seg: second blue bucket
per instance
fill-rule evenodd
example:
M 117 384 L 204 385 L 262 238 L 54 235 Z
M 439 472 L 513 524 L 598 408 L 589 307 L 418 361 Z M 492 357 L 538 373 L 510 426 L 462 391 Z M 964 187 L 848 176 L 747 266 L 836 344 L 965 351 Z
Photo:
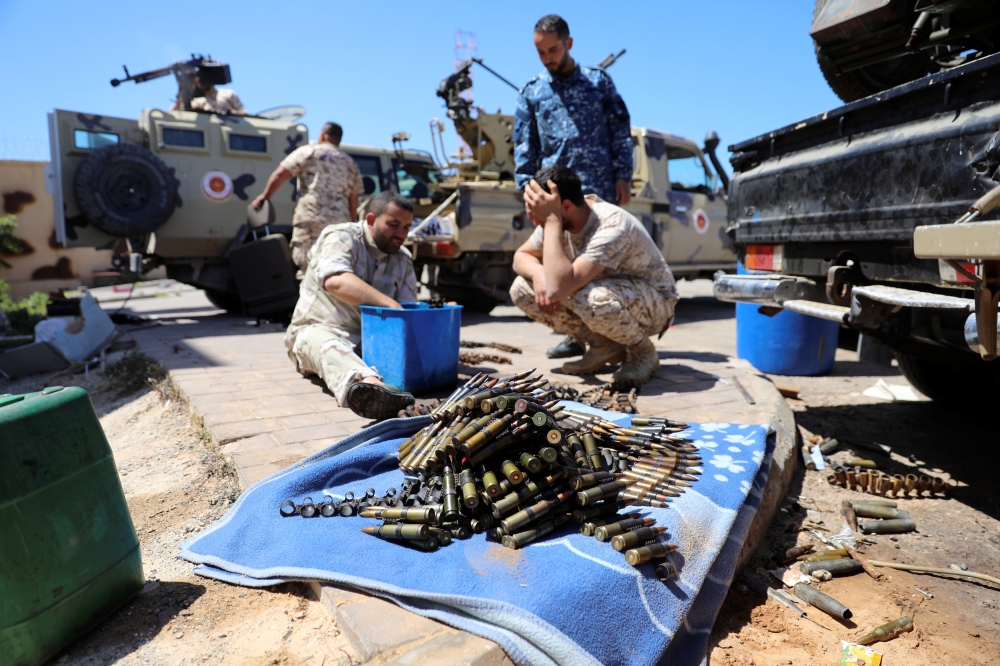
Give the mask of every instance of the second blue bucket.
M 462 307 L 449 305 L 430 309 L 426 303 L 402 303 L 403 309 L 361 306 L 363 360 L 368 365 L 377 369 L 387 383 L 409 392 L 421 392 L 455 385 L 458 377 L 459 345 Z

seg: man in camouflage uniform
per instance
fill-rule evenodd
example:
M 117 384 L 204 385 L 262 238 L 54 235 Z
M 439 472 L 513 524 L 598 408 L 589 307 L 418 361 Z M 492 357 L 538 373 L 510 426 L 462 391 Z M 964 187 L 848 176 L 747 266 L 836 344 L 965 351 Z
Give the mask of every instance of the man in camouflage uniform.
M 247 115 L 247 111 L 236 93 L 230 89 L 217 89 L 214 84 L 205 85 L 197 75 L 195 81 L 195 90 L 197 95 L 191 99 L 191 110 L 207 112 L 222 115 Z M 170 110 L 180 110 L 180 104 L 179 99 L 173 103 Z
M 579 178 L 568 168 L 558 165 L 542 168 L 525 190 L 526 212 L 536 228 L 531 237 L 515 253 L 514 268 L 518 275 L 509 291 L 514 302 L 528 316 L 588 346 L 581 360 L 564 363 L 562 370 L 568 374 L 594 374 L 608 364 L 621 363 L 612 380 L 620 385 L 638 385 L 648 380 L 659 367 L 658 354 L 649 336 L 662 334 L 673 321 L 677 295 L 673 276 L 657 247 L 634 215 L 593 195 L 584 196 Z
M 337 123 L 326 123 L 322 128 L 318 143 L 300 147 L 285 158 L 269 178 L 264 191 L 252 204 L 255 210 L 259 210 L 265 200 L 270 198 L 284 182 L 293 177 L 297 178 L 298 200 L 293 216 L 293 230 L 291 244 L 292 258 L 297 267 L 304 271 L 309 261 L 309 252 L 325 227 L 330 224 L 355 220 L 359 196 L 363 190 L 360 172 L 352 158 L 338 149 L 344 131 Z
M 360 305 L 400 308 L 400 303 L 416 301 L 417 283 L 410 253 L 403 246 L 413 220 L 413 208 L 408 200 L 393 192 L 387 191 L 375 196 L 364 222 L 329 225 L 320 233 L 300 287 L 300 296 L 284 340 L 289 355 L 303 375 L 315 374 L 322 378 L 340 404 L 367 418 L 381 419 L 390 417 L 414 402 L 413 396 L 384 384 L 378 370 L 367 366 L 355 351 L 361 340 Z
M 534 43 L 546 71 L 532 79 L 520 92 L 515 113 L 514 129 L 515 181 L 522 191 L 541 167 L 557 164 L 570 168 L 579 176 L 585 194 L 594 193 L 605 201 L 624 206 L 630 201 L 633 169 L 633 148 L 628 110 L 608 74 L 603 69 L 579 66 L 570 55 L 573 42 L 567 23 L 558 15 L 548 15 L 539 20 L 535 26 Z M 547 353 L 551 359 L 580 355 L 584 351 L 568 338 Z

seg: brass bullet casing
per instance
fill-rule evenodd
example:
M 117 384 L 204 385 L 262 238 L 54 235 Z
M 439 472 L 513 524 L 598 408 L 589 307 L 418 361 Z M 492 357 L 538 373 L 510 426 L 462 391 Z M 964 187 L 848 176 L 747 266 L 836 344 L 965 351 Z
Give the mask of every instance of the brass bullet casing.
M 920 475 L 917 486 L 918 494 L 922 494 L 930 489 L 932 482 L 931 478 L 927 475 Z
M 427 539 L 430 535 L 430 530 L 428 525 L 424 524 L 419 524 L 398 523 L 391 525 L 385 525 L 374 527 L 362 528 L 363 532 L 388 539 Z
M 829 474 L 827 477 L 827 482 L 831 485 L 838 485 L 838 481 L 835 474 Z
M 885 474 L 880 472 L 879 477 L 878 494 L 885 497 L 888 493 L 891 486 L 891 477 Z
M 869 645 L 876 642 L 889 640 L 902 634 L 913 630 L 913 623 L 912 618 L 908 616 L 904 616 L 892 622 L 877 627 L 873 631 L 858 639 L 857 643 L 861 645 Z
M 850 460 L 844 463 L 845 466 L 849 466 L 865 468 L 870 469 L 877 469 L 878 465 L 875 461 L 867 459 L 853 459 L 855 460 Z
M 908 474 L 905 478 L 905 491 L 904 495 L 909 495 L 915 492 L 918 484 L 918 477 L 913 474 Z
M 651 518 L 639 518 L 635 519 L 627 519 L 595 528 L 594 536 L 598 541 L 603 542 L 607 541 L 613 537 L 635 528 L 642 527 L 652 526 L 655 521 Z
M 542 537 L 550 533 L 569 520 L 569 514 L 564 514 L 538 524 L 535 528 L 509 535 L 504 535 L 501 541 L 503 546 L 513 549 L 517 549 L 529 544 Z
M 565 490 L 550 499 L 543 499 L 507 517 L 500 522 L 502 529 L 509 534 L 513 533 L 528 524 L 535 521 L 548 514 L 554 509 L 564 502 L 572 495 L 573 491 L 569 490 Z
M 435 538 L 424 539 L 406 540 L 406 545 L 428 552 L 433 552 L 439 549 L 439 541 Z
M 633 566 L 637 566 L 656 559 L 663 559 L 668 555 L 676 550 L 677 546 L 673 544 L 667 544 L 659 542 L 655 542 L 641 547 L 628 550 L 625 554 L 625 558 L 628 563 Z
M 867 492 L 870 474 L 868 470 L 864 470 L 860 468 L 856 467 L 854 468 L 858 485 L 858 489 L 862 492 Z
M 907 514 L 893 507 L 870 504 L 852 503 L 857 517 L 871 518 L 895 519 Z
M 846 470 L 846 474 L 847 482 L 851 490 L 856 490 L 858 486 L 858 482 L 857 475 L 854 469 L 851 468 Z
M 821 551 L 809 556 L 804 559 L 805 562 L 812 562 L 829 560 L 842 559 L 850 557 L 849 553 L 843 549 L 834 549 Z
M 490 498 L 497 497 L 500 493 L 500 485 L 497 477 L 495 473 L 490 467 L 485 464 L 481 465 L 481 473 L 482 483 L 485 491 Z
M 611 544 L 616 551 L 621 552 L 651 540 L 666 532 L 666 527 L 641 527 L 632 531 L 612 537 Z
M 841 466 L 836 466 L 833 471 L 835 478 L 838 484 L 843 485 L 847 482 L 847 476 L 845 468 Z
M 436 522 L 437 516 L 435 507 L 431 506 L 424 507 L 407 507 L 385 508 L 375 508 L 365 509 L 359 512 L 360 517 L 377 518 L 384 520 L 399 520 L 409 523 L 424 523 L 431 524 Z
M 478 507 L 479 503 L 476 480 L 472 471 L 464 468 L 459 475 L 459 484 L 461 488 L 462 496 L 462 501 L 465 506 L 470 509 L 474 509 Z
M 513 461 L 509 460 L 505 460 L 501 466 L 501 471 L 512 485 L 516 485 L 524 481 L 525 476 Z
M 617 497 L 619 493 L 627 488 L 631 484 L 624 482 L 610 482 L 586 489 L 576 494 L 576 502 L 581 506 L 585 506 L 596 501 L 612 497 Z
M 660 581 L 666 582 L 676 577 L 677 573 L 676 567 L 671 562 L 664 562 L 657 565 L 655 569 L 655 574 Z
M 430 534 L 432 538 L 435 538 L 440 546 L 446 546 L 450 544 L 452 540 L 452 535 L 450 531 L 436 527 L 430 527 Z
M 608 524 L 618 516 L 611 516 L 607 518 L 595 519 L 592 521 L 584 522 L 581 527 L 581 535 L 586 536 L 593 536 L 597 528 Z
M 572 489 L 577 491 L 586 489 L 597 485 L 615 480 L 615 474 L 611 472 L 592 472 L 570 478 L 569 484 Z
M 442 483 L 443 487 L 442 502 L 443 507 L 441 518 L 441 522 L 449 522 L 455 519 L 459 513 L 459 505 L 454 474 L 449 466 L 444 466 L 442 473 Z
M 875 470 L 869 470 L 868 492 L 871 494 L 878 494 L 878 485 L 879 472 Z
M 542 460 L 530 452 L 523 452 L 519 458 L 520 465 L 531 473 L 536 473 L 542 469 Z
M 815 547 L 811 544 L 802 545 L 793 547 L 786 550 L 781 561 L 781 564 L 786 564 L 795 560 L 802 556 L 811 552 Z
M 935 477 L 932 479 L 931 492 L 935 494 L 943 493 L 945 486 L 944 480 L 940 477 Z
M 897 497 L 904 490 L 905 482 L 905 477 L 901 474 L 895 474 L 892 478 L 890 491 L 893 497 Z

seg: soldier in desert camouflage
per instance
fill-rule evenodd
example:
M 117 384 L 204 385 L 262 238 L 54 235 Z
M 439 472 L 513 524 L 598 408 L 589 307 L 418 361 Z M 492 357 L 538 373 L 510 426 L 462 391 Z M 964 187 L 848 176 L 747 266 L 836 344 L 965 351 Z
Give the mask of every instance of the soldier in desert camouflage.
M 400 308 L 400 303 L 417 301 L 417 283 L 410 253 L 403 245 L 413 221 L 413 206 L 408 200 L 387 190 L 374 198 L 365 219 L 360 223 L 344 223 L 327 226 L 319 235 L 300 287 L 300 295 L 284 340 L 289 354 L 301 373 L 319 375 L 340 403 L 367 418 L 386 419 L 414 402 L 413 396 L 384 384 L 377 369 L 367 366 L 357 354 L 361 333 L 360 305 Z
M 327 123 L 323 126 L 318 142 L 298 148 L 285 158 L 269 178 L 264 192 L 251 203 L 255 210 L 259 210 L 265 200 L 270 198 L 284 182 L 293 177 L 297 178 L 298 200 L 293 216 L 293 230 L 291 242 L 292 258 L 297 267 L 304 271 L 309 261 L 310 251 L 320 234 L 327 225 L 355 220 L 359 196 L 363 190 L 360 172 L 353 159 L 338 149 L 343 133 L 341 126 L 335 123 Z
M 222 115 L 247 115 L 247 111 L 236 93 L 230 89 L 217 89 L 214 84 L 205 84 L 200 77 L 195 76 L 195 94 L 190 103 L 191 110 L 200 111 Z M 171 106 L 170 111 L 181 109 L 180 97 Z
M 626 206 L 630 201 L 633 161 L 629 114 L 609 75 L 601 68 L 580 66 L 569 54 L 573 44 L 566 21 L 555 14 L 540 18 L 535 27 L 533 43 L 546 70 L 530 81 L 520 92 L 515 113 L 514 131 L 515 181 L 522 191 L 540 168 L 557 164 L 571 168 L 579 177 L 585 194 L 594 193 L 604 201 Z M 568 338 L 548 352 L 550 359 L 580 355 L 584 351 Z
M 662 334 L 672 323 L 677 299 L 674 278 L 660 252 L 639 221 L 628 212 L 591 194 L 584 196 L 579 176 L 566 167 L 558 165 L 542 168 L 528 184 L 524 196 L 528 217 L 536 227 L 532 236 L 515 253 L 514 268 L 518 275 L 509 291 L 514 303 L 533 319 L 587 346 L 583 358 L 563 364 L 562 371 L 568 374 L 594 374 L 609 364 L 621 363 L 612 380 L 621 385 L 638 385 L 648 380 L 659 367 L 658 355 L 650 337 Z

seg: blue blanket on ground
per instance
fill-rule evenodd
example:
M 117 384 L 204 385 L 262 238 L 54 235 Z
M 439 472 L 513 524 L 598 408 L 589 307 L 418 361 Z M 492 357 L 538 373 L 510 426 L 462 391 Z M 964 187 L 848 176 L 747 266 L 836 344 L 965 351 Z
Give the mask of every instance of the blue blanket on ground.
M 380 523 L 364 518 L 281 518 L 278 509 L 281 500 L 362 494 L 370 486 L 380 492 L 403 481 L 394 453 L 402 440 L 430 421 L 422 418 L 388 421 L 372 426 L 250 487 L 220 521 L 182 545 L 181 557 L 198 564 L 198 574 L 246 586 L 266 586 L 290 580 L 324 580 L 388 599 L 409 610 L 497 642 L 516 664 L 704 664 L 709 633 L 732 579 L 739 554 L 767 478 L 774 442 L 768 427 L 712 423 L 696 424 L 685 433 L 701 450 L 704 472 L 700 479 L 667 509 L 637 509 L 668 528 L 668 541 L 679 546 L 671 557 L 679 576 L 665 585 L 654 576 L 652 564 L 633 568 L 608 544 L 580 535 L 576 522 L 521 550 L 509 550 L 478 535 L 428 554 L 363 534 L 359 528 Z M 572 403 L 580 412 L 592 410 Z

